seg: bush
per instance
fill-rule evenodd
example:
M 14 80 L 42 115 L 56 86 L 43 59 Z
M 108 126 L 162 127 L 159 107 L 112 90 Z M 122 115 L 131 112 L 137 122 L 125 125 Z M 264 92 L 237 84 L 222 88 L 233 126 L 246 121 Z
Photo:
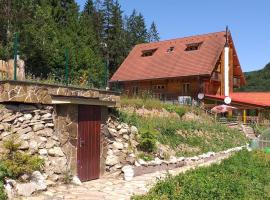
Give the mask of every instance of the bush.
M 145 161 L 149 161 L 154 160 L 154 159 L 153 155 L 144 153 L 140 153 L 138 156 L 139 158 L 144 160 Z
M 140 132 L 139 144 L 139 148 L 143 151 L 148 152 L 152 152 L 156 150 L 157 137 L 155 132 L 150 132 L 149 130 L 145 130 L 145 131 Z
M 176 113 L 181 117 L 187 112 L 187 108 L 186 107 L 172 104 L 164 104 L 164 108 L 169 112 L 171 113 L 175 112 Z
M 1 169 L 4 169 L 5 175 L 9 176 L 7 177 L 15 178 L 15 179 L 24 174 L 31 174 L 33 171 L 40 170 L 44 164 L 44 160 L 40 158 L 37 156 L 30 155 L 26 153 L 22 152 L 19 152 L 18 149 L 20 145 L 21 144 L 17 142 L 16 143 L 14 138 L 12 138 L 6 142 L 5 141 L 4 146 L 7 151 L 7 153 L 2 156 L 1 161 Z
M 219 164 L 215 164 L 209 167 L 204 167 L 189 171 L 174 177 L 168 176 L 163 180 L 158 181 L 156 185 L 146 195 L 133 197 L 134 200 L 147 200 L 170 199 L 186 200 L 207 199 L 221 199 L 219 200 L 236 199 L 269 199 L 270 193 L 270 174 L 269 170 L 270 164 L 270 155 L 262 152 L 253 152 L 241 151 Z
M 8 173 L 6 168 L 2 165 L 1 160 L 0 163 L 0 200 L 6 200 L 7 198 L 7 196 L 4 191 L 4 178 L 9 175 L 8 174 Z

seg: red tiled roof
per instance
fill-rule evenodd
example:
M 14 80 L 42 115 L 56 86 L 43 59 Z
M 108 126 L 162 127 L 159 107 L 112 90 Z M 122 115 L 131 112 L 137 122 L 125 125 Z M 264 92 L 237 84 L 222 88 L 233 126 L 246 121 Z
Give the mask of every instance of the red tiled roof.
M 144 80 L 163 78 L 177 77 L 197 75 L 210 75 L 225 45 L 225 32 L 215 32 L 217 33 L 212 33 L 182 38 L 152 43 L 148 43 L 136 45 L 122 64 L 112 77 L 110 81 L 121 81 Z M 194 43 L 199 43 L 203 42 L 198 50 L 190 51 L 185 51 L 187 44 Z M 143 51 L 147 50 L 156 49 L 157 47 L 157 51 L 152 56 L 144 57 L 141 56 Z M 173 52 L 169 53 L 167 51 L 170 47 L 174 47 Z
M 240 103 L 247 104 L 255 105 L 265 107 L 270 107 L 270 92 L 233 92 L 235 93 L 230 93 L 230 96 L 232 100 L 232 102 L 236 102 Z M 208 94 L 204 96 L 208 97 L 222 100 L 226 97 L 217 95 L 210 95 Z

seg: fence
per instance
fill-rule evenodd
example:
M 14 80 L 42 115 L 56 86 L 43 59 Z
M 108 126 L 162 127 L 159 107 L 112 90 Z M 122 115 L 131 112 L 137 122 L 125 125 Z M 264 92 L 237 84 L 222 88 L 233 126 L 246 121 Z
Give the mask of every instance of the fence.
M 35 82 L 51 84 L 71 86 L 88 87 L 93 87 L 96 83 L 90 78 L 92 78 L 89 74 L 85 76 L 83 75 L 77 80 L 72 82 L 72 78 L 75 75 L 71 72 L 74 72 L 73 65 L 75 61 L 72 58 L 72 53 L 71 49 L 65 48 L 63 54 L 65 61 L 64 65 L 62 69 L 65 69 L 61 73 L 51 74 L 44 74 L 46 75 L 44 79 L 37 77 L 33 76 L 26 76 L 25 69 L 25 65 L 23 60 L 19 58 L 20 53 L 19 48 L 19 34 L 15 32 L 13 42 L 13 58 L 5 61 L 0 59 L 0 80 L 15 80 Z M 107 58 L 104 72 L 105 70 L 104 80 L 104 84 L 103 82 L 103 75 L 101 79 L 103 83 L 96 84 L 97 87 L 105 88 L 108 87 L 109 69 L 109 61 Z

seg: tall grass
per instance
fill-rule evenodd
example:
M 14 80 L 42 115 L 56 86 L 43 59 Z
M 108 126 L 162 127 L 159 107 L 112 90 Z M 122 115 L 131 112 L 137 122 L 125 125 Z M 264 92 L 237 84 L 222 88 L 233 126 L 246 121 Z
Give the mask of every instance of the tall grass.
M 141 196 L 134 196 L 132 200 L 163 200 L 167 199 L 188 200 L 198 200 L 196 199 L 205 200 L 211 199 L 228 200 L 239 200 L 254 199 L 267 200 L 270 196 L 270 154 L 266 154 L 262 152 L 253 152 L 241 151 L 227 160 L 224 160 L 220 165 L 216 164 L 209 167 L 199 168 L 174 177 L 169 175 L 164 180 L 160 180 L 149 192 L 148 194 Z

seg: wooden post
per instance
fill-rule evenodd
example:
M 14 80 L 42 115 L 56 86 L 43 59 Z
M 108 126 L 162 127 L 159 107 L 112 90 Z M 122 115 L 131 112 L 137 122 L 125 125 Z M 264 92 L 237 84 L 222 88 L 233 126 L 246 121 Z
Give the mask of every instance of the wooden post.
M 246 124 L 246 109 L 244 109 L 243 112 L 243 123 Z

